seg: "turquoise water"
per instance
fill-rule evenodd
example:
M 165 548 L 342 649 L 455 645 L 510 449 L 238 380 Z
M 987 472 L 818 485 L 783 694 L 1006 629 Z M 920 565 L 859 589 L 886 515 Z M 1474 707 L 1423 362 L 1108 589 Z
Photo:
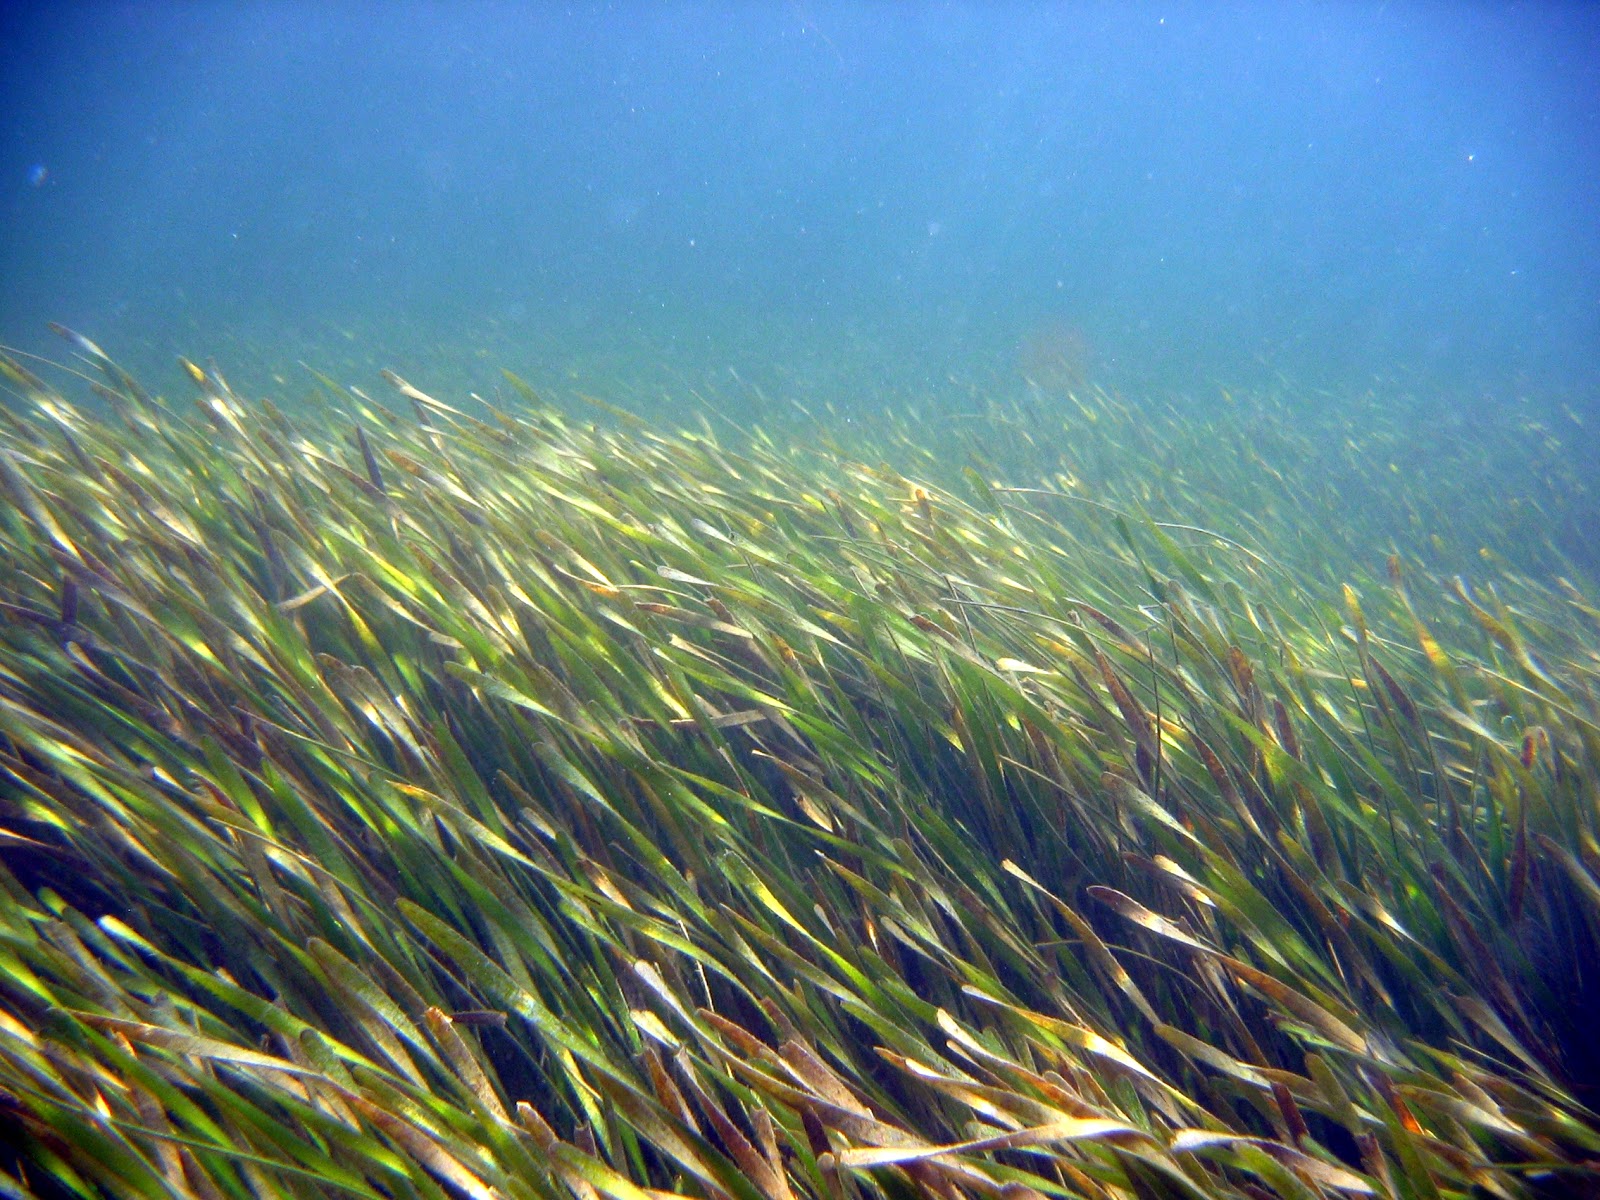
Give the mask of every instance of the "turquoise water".
M 503 362 L 536 376 L 679 390 L 738 378 L 847 402 L 992 385 L 1045 362 L 1125 388 L 1187 389 L 1199 394 L 1282 379 L 1307 389 L 1385 385 L 1476 404 L 1528 393 L 1592 396 L 1600 343 L 1599 153 L 1600 21 L 1588 5 L 625 5 L 621 6 L 149 4 L 7 5 L 0 30 L 0 339 L 56 353 L 42 323 L 57 319 L 170 376 L 173 354 L 212 355 L 262 385 L 303 357 L 352 374 L 380 361 L 470 386 Z

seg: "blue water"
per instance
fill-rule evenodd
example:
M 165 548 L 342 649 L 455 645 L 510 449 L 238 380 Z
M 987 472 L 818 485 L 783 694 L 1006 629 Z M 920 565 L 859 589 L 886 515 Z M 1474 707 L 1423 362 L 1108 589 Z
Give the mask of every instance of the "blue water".
M 1031 371 L 1194 394 L 1271 383 L 1342 393 L 1374 386 L 1469 399 L 1537 393 L 1591 406 L 1600 373 L 1600 11 L 1588 4 L 654 4 L 9 4 L 0 16 L 0 342 L 62 356 L 43 322 L 57 319 L 170 380 L 174 355 L 214 356 L 265 389 L 302 359 L 354 383 L 379 363 L 470 386 L 507 364 L 545 383 L 681 392 L 735 377 L 843 403 L 1005 386 Z

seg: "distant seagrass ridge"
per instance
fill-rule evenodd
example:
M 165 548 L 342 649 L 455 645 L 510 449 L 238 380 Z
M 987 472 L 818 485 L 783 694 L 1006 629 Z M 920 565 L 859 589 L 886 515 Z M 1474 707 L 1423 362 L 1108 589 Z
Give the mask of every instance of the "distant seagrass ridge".
M 677 425 L 648 419 L 620 396 L 533 385 L 508 371 L 488 396 L 435 390 L 424 378 L 286 369 L 273 395 L 237 390 L 201 355 L 159 389 L 70 328 L 57 362 L 0 348 L 0 1190 L 12 1196 L 797 1200 L 1259 1200 L 1263 1197 L 1541 1197 L 1593 1194 L 1600 1177 L 1600 625 L 1588 427 L 1574 414 L 1518 406 L 1469 426 L 1420 419 L 1399 395 L 1228 394 L 1205 405 L 1096 387 L 1090 341 L 1070 324 L 1044 324 L 1020 343 L 1017 371 L 954 412 L 856 398 L 848 413 L 801 397 L 693 390 Z

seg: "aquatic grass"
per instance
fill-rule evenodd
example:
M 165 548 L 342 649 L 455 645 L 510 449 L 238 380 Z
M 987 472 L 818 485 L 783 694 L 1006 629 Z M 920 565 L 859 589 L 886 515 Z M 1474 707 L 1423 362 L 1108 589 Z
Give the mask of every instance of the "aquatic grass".
M 1509 568 L 1455 582 L 1390 529 L 1381 506 L 1318 523 L 1330 492 L 1298 458 L 1322 453 L 1273 400 L 1196 428 L 1099 393 L 1064 399 L 1064 423 L 1027 397 L 953 431 L 889 416 L 842 447 L 778 431 L 665 433 L 604 404 L 597 422 L 558 409 L 512 378 L 521 406 L 473 415 L 390 376 L 396 411 L 328 385 L 336 403 L 284 414 L 234 395 L 215 371 L 189 366 L 199 417 L 145 394 L 93 345 L 76 342 L 116 419 L 104 421 L 12 362 L 18 409 L 0 444 L 0 757 L 5 825 L 0 1054 L 14 1180 L 53 1194 L 641 1196 L 640 1190 L 747 1199 L 959 1191 L 1080 1196 L 1527 1194 L 1583 1178 L 1600 1152 L 1590 1101 L 1598 1071 L 1571 1016 L 1599 942 L 1594 605 L 1578 582 L 1548 586 Z M 1444 472 L 1416 483 L 1426 536 L 1480 541 Z M 978 432 L 989 423 L 1019 434 L 1008 459 Z

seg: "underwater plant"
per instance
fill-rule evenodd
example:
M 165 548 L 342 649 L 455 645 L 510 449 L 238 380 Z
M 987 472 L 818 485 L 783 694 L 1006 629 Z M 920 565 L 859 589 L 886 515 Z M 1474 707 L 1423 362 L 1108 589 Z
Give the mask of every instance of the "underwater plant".
M 0 357 L 12 401 L 0 421 L 0 1187 L 32 1196 L 705 1197 L 715 1200 L 878 1197 L 1534 1196 L 1592 1190 L 1600 1157 L 1594 1013 L 1600 957 L 1600 609 L 1584 580 L 1533 574 L 1562 553 L 1461 504 L 1449 463 L 1414 481 L 1404 523 L 1383 505 L 1328 507 L 1335 490 L 1374 495 L 1357 459 L 1338 472 L 1270 397 L 1196 424 L 1095 391 L 993 402 L 975 422 L 861 421 L 842 447 L 820 423 L 670 433 L 610 405 L 578 417 L 508 374 L 506 403 L 468 411 L 388 374 L 395 409 L 331 384 L 291 410 L 235 394 L 218 372 L 186 361 L 194 407 L 153 397 L 88 339 L 67 332 L 94 400 L 75 404 L 17 355 Z M 1482 548 L 1471 578 L 1436 570 L 1455 545 Z

